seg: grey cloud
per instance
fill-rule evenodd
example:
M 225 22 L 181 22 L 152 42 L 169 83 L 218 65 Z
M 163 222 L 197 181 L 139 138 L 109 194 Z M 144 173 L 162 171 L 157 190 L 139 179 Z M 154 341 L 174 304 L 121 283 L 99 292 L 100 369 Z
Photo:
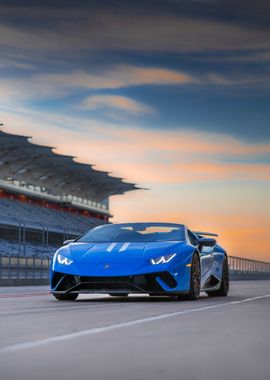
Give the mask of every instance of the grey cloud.
M 36 11 L 36 19 L 33 23 L 33 10 L 29 10 L 29 22 L 15 24 L 11 22 L 5 22 L 0 28 L 0 45 L 7 47 L 20 48 L 38 51 L 59 51 L 100 50 L 122 50 L 184 52 L 201 51 L 208 51 L 270 49 L 270 33 L 263 30 L 254 29 L 224 21 L 183 17 L 177 14 L 166 13 L 162 14 L 153 12 L 151 16 L 140 11 L 132 12 L 125 10 L 114 12 L 110 10 L 95 10 L 91 12 L 75 11 L 66 9 L 53 11 L 49 10 L 44 12 Z M 18 15 L 18 19 L 26 17 L 24 12 L 22 16 Z M 38 24 L 40 18 L 42 22 Z

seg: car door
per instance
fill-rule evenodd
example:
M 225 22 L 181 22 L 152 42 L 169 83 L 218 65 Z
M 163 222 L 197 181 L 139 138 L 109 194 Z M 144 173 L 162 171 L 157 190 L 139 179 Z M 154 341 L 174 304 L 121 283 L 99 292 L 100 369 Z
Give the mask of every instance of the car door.
M 197 247 L 200 253 L 201 271 L 201 284 L 202 288 L 203 286 L 209 277 L 211 276 L 215 262 L 214 253 L 214 247 L 208 247 L 200 246 L 199 241 L 200 243 L 200 240 L 198 236 L 190 231 L 188 231 L 189 241 L 190 239 L 191 244 Z

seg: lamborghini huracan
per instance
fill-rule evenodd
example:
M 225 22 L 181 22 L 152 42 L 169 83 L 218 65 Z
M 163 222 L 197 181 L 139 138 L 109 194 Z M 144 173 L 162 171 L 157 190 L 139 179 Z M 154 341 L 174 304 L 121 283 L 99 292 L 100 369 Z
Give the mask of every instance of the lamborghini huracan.
M 152 296 L 169 296 L 174 298 L 195 300 L 199 298 L 201 292 L 206 292 L 210 297 L 227 296 L 229 288 L 229 273 L 227 253 L 216 241 L 215 234 L 203 232 L 193 232 L 184 225 L 168 223 L 126 223 L 124 224 L 107 224 L 93 228 L 77 239 L 64 242 L 64 246 L 57 250 L 51 263 L 51 292 L 57 300 L 75 300 L 80 293 L 104 293 L 113 296 L 127 296 L 131 294 L 148 294 Z

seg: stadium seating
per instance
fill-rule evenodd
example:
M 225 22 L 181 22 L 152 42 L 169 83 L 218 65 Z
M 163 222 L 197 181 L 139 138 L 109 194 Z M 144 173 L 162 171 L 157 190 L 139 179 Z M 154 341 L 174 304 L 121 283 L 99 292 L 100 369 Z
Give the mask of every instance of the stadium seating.
M 80 215 L 45 207 L 40 206 L 9 199 L 0 199 L 0 215 L 18 222 L 24 222 L 27 226 L 32 226 L 37 224 L 41 226 L 48 227 L 52 230 L 58 231 L 66 230 L 80 234 L 90 228 L 92 228 L 96 225 L 100 224 L 100 220 L 93 217 L 85 217 Z
M 91 228 L 104 223 L 102 220 L 92 217 L 86 217 L 82 215 L 45 207 L 12 199 L 1 198 L 0 203 L 0 254 L 26 256 L 41 256 L 45 254 L 53 254 L 58 247 L 62 244 L 63 240 L 80 235 Z M 35 234 L 38 236 L 38 242 L 32 239 Z
M 0 254 L 14 256 L 41 256 L 46 254 L 51 256 L 56 250 L 58 248 L 54 246 L 49 246 L 45 247 L 41 245 L 37 244 L 33 244 L 27 243 L 24 245 L 18 243 L 14 241 L 11 242 L 3 239 L 0 239 Z

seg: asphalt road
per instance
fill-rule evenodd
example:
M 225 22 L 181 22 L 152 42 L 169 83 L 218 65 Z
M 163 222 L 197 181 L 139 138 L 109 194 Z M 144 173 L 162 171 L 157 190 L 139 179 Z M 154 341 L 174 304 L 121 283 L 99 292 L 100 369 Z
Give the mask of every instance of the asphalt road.
M 96 295 L 82 296 L 75 302 L 59 302 L 49 295 L 46 287 L 0 288 L 0 380 L 7 380 L 127 380 L 192 380 L 197 379 L 270 380 L 270 281 L 241 281 L 232 282 L 230 296 L 223 298 L 208 298 L 202 294 L 200 301 L 170 301 L 165 298 L 136 297 L 118 298 Z

